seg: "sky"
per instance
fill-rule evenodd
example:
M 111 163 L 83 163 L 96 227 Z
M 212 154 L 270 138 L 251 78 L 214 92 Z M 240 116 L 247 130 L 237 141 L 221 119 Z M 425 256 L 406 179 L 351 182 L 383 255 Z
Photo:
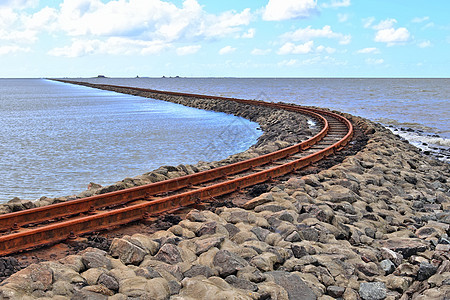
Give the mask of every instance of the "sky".
M 62 0 L 0 0 L 0 77 L 93 77 L 100 74 L 110 77 L 157 77 L 166 76 L 199 77 L 444 77 L 450 78 L 450 0 L 225 0 Z

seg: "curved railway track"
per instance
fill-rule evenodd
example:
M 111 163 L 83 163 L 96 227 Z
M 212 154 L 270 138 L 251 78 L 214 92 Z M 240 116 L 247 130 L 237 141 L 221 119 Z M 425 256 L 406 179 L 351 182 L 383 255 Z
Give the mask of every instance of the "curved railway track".
M 287 110 L 307 115 L 315 119 L 322 127 L 321 131 L 313 137 L 301 143 L 258 157 L 217 168 L 177 178 L 99 195 L 27 210 L 0 215 L 0 255 L 6 255 L 61 241 L 91 232 L 98 231 L 151 217 L 159 214 L 195 204 L 251 186 L 296 171 L 333 154 L 347 145 L 353 136 L 353 127 L 350 121 L 340 115 L 331 112 L 286 104 L 249 100 L 161 91 L 146 89 L 105 85 L 97 85 L 68 81 L 63 82 L 79 84 L 111 90 L 125 89 L 134 91 L 206 99 L 215 99 Z

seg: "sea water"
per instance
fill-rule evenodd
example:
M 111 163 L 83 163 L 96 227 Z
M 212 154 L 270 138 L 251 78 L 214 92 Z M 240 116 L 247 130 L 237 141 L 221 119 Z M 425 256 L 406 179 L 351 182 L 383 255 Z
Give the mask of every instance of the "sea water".
M 132 86 L 172 91 L 213 95 L 278 102 L 286 102 L 309 106 L 315 106 L 328 108 L 357 115 L 380 123 L 426 152 L 429 151 L 435 154 L 439 159 L 450 162 L 450 79 L 366 78 L 90 78 L 82 80 L 94 83 L 101 83 Z
M 106 185 L 130 177 L 145 173 L 164 165 L 194 164 L 200 161 L 215 161 L 245 150 L 255 143 L 262 132 L 257 129 L 259 125 L 242 118 L 225 114 L 186 107 L 177 104 L 41 79 L 0 79 L 0 203 L 16 197 L 32 200 L 45 196 L 50 197 L 73 195 L 85 190 L 90 182 Z

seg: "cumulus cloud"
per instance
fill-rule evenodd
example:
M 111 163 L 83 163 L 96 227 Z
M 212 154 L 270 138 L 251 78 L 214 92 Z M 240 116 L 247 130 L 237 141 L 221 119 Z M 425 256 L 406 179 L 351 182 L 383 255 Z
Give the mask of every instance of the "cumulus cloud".
M 52 49 L 48 53 L 49 55 L 67 57 L 72 58 L 95 54 L 122 54 L 126 55 L 141 54 L 145 55 L 150 54 L 158 54 L 167 49 L 172 47 L 172 45 L 161 41 L 150 41 L 134 40 L 126 38 L 121 38 L 113 37 L 106 40 L 93 39 L 93 40 L 77 39 L 73 40 L 71 45 Z
M 296 45 L 290 42 L 285 43 L 278 51 L 278 54 L 282 55 L 291 54 L 305 54 L 309 53 L 313 51 L 314 42 L 313 41 L 309 41 L 303 44 L 297 45 Z
M 208 14 L 196 0 L 184 0 L 180 5 L 160 0 L 147 1 L 143 0 L 112 0 L 107 2 L 100 0 L 64 0 L 57 9 L 45 8 L 33 15 L 23 17 L 27 26 L 36 28 L 35 32 L 40 29 L 44 29 L 56 35 L 61 34 L 70 36 L 74 38 L 71 45 L 60 47 L 49 52 L 53 55 L 64 55 L 62 51 L 68 51 L 68 56 L 86 55 L 97 53 L 111 53 L 113 50 L 105 50 L 103 46 L 118 43 L 118 47 L 122 52 L 115 50 L 114 52 L 123 54 L 136 53 L 144 54 L 153 53 L 157 50 L 173 43 L 196 43 L 200 40 L 210 40 L 219 39 L 233 34 L 243 38 L 250 38 L 254 36 L 255 28 L 242 33 L 243 27 L 248 25 L 252 17 L 251 9 L 245 9 L 239 12 L 235 11 L 228 11 L 218 14 Z M 177 48 L 177 53 L 182 55 L 199 49 L 191 46 Z M 131 50 L 126 47 L 122 47 L 122 41 L 129 42 Z
M 410 34 L 408 30 L 406 28 L 402 27 L 397 29 L 391 28 L 379 30 L 376 34 L 375 39 L 376 42 L 382 42 L 387 43 L 389 47 L 390 46 L 401 43 L 406 42 L 409 40 Z
M 180 47 L 176 49 L 176 53 L 181 56 L 186 55 L 194 54 L 198 52 L 201 48 L 201 45 L 192 45 L 188 46 Z
M 236 51 L 236 48 L 230 46 L 227 46 L 223 47 L 223 48 L 219 50 L 219 54 L 222 55 L 228 54 L 232 53 Z
M 293 19 L 305 18 L 309 17 L 317 11 L 317 0 L 270 0 L 264 10 L 263 16 L 263 20 L 270 21 L 279 21 Z
M 339 40 L 339 44 L 346 44 L 350 43 L 351 39 L 351 35 L 345 35 L 341 33 L 337 33 L 332 31 L 331 26 L 327 25 L 320 29 L 314 29 L 309 26 L 305 28 L 301 28 L 295 31 L 286 33 L 282 35 L 283 39 L 294 41 L 306 41 L 311 40 L 315 38 L 322 38 L 335 39 Z
M 395 24 L 397 23 L 397 19 L 388 19 L 380 21 L 377 25 L 373 25 L 374 19 L 370 18 L 365 20 L 365 27 L 370 27 L 377 31 L 375 35 L 374 41 L 378 42 L 382 42 L 387 44 L 387 46 L 392 46 L 400 44 L 407 42 L 410 38 L 410 34 L 407 28 L 403 27 L 398 28 L 394 28 Z
M 362 54 L 376 54 L 380 53 L 379 49 L 374 47 L 370 47 L 368 48 L 364 48 L 357 51 L 357 53 Z

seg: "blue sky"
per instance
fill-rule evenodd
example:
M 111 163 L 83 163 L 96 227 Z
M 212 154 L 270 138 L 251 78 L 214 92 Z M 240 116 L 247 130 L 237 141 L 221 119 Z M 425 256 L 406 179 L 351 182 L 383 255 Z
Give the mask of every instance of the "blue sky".
M 0 0 L 0 77 L 89 77 L 101 74 L 113 77 L 147 76 L 244 77 L 450 77 L 450 0 L 252 0 L 248 1 L 162 0 Z

